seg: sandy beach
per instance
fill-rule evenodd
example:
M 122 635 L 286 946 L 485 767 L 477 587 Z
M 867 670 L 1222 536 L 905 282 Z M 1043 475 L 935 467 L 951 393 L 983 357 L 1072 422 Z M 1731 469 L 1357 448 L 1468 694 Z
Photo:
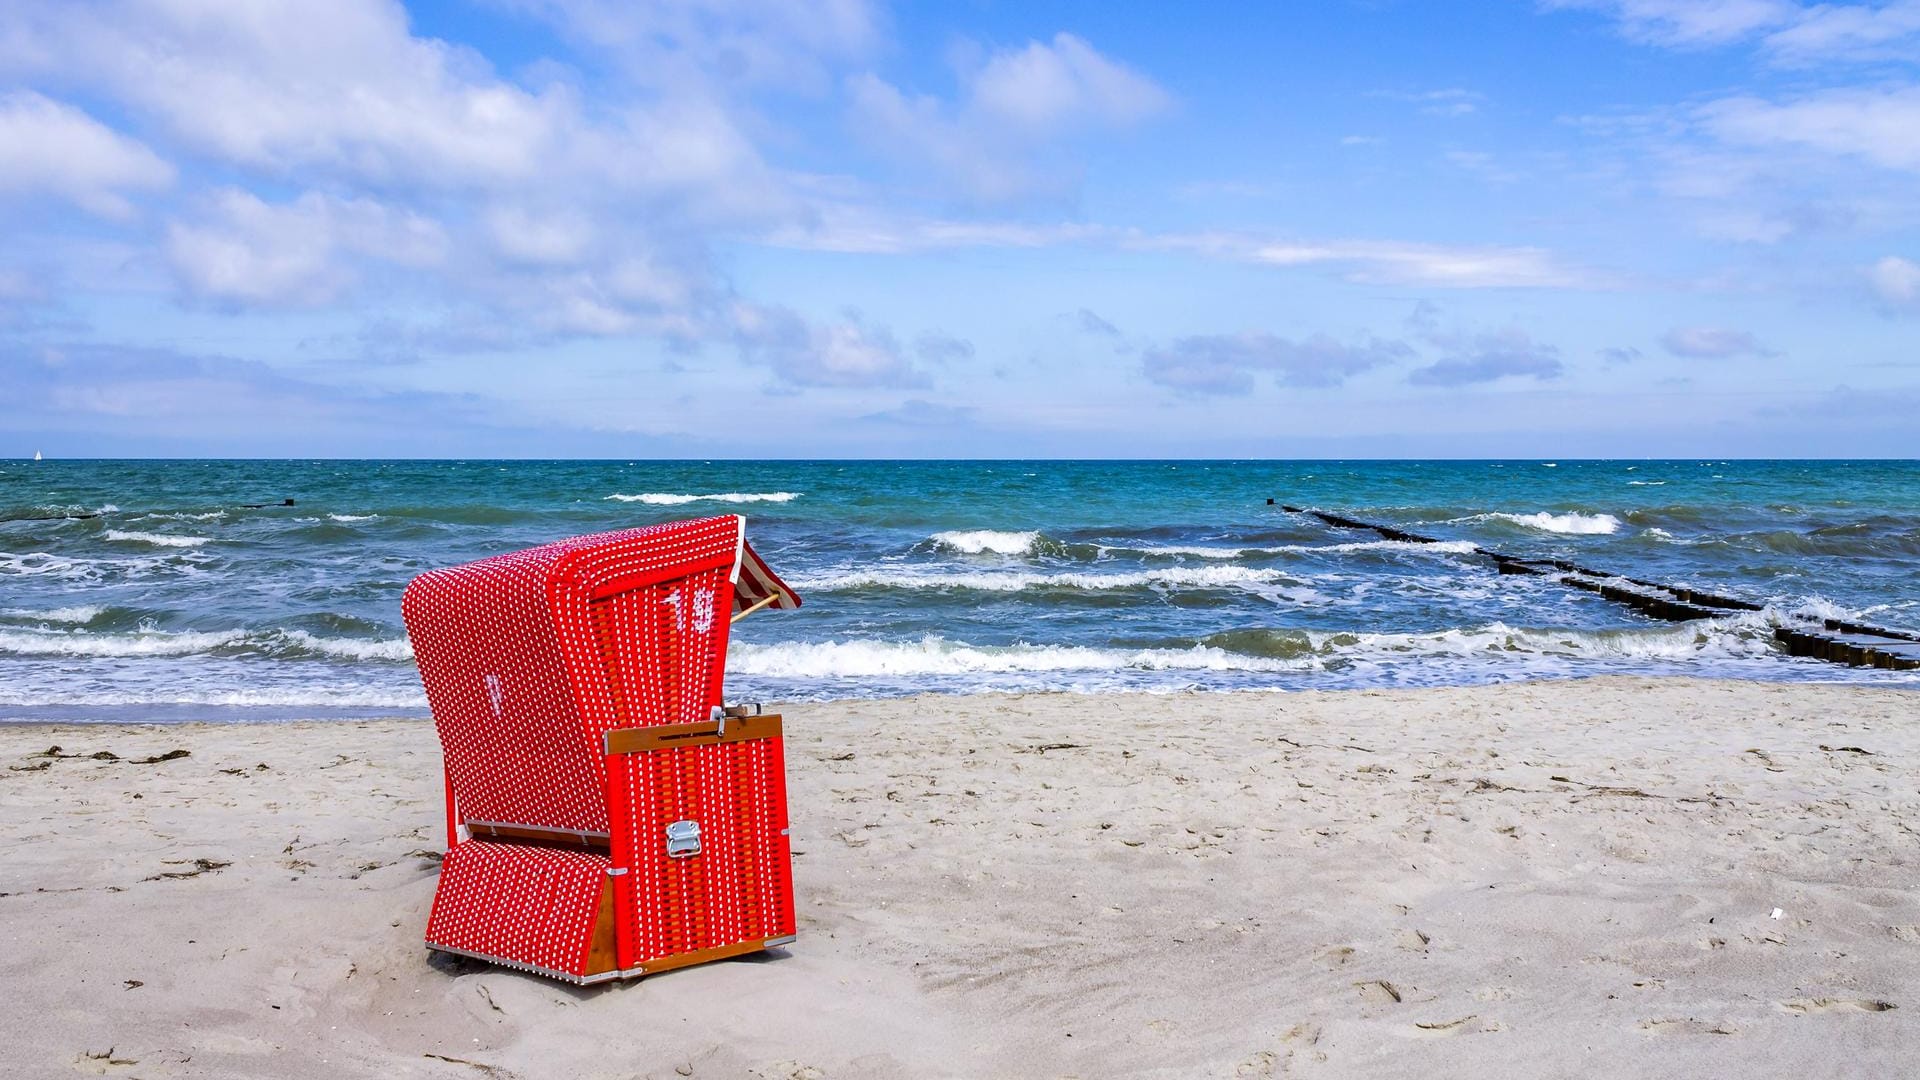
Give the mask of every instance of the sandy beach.
M 1654 1076 L 1893 1076 L 1912 1067 L 1920 1031 L 1920 694 L 1873 688 L 1613 678 L 1458 689 L 1281 694 L 928 697 L 787 708 L 800 939 L 773 953 L 585 991 L 482 964 L 431 958 L 420 943 L 441 847 L 438 746 L 427 722 L 0 727 L 7 829 L 0 843 L 0 1015 L 5 1076 L 571 1077 Z

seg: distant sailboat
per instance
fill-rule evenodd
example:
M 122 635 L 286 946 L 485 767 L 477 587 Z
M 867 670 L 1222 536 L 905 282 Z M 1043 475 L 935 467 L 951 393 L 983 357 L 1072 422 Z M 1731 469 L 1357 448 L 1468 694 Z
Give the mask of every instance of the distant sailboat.
M 36 449 L 33 460 L 37 462 L 38 461 L 42 461 L 43 459 L 42 453 Z

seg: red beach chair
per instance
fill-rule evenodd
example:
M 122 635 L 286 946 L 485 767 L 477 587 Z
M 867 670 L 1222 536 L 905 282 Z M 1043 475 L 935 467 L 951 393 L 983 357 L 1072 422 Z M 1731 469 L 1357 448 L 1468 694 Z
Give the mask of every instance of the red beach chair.
M 722 684 L 729 623 L 762 607 L 795 608 L 801 602 L 745 543 L 745 519 L 731 515 L 586 536 L 418 576 L 406 590 L 402 608 L 445 757 L 449 844 L 425 937 L 429 946 L 580 983 L 626 978 L 785 944 L 795 933 L 780 717 L 723 709 Z

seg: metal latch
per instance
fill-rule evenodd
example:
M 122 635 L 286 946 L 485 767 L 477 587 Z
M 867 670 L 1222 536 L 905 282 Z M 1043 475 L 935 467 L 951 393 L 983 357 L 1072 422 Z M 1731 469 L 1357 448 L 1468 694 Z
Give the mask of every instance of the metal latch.
M 692 820 L 682 820 L 667 824 L 666 831 L 668 856 L 674 858 L 684 858 L 701 854 L 699 822 Z

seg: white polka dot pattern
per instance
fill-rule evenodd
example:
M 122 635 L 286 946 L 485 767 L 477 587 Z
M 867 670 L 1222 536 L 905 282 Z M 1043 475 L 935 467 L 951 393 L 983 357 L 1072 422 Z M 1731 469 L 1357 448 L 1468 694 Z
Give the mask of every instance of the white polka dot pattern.
M 800 603 L 745 544 L 743 519 L 726 516 L 578 538 L 420 576 L 407 589 L 402 607 L 442 744 L 457 819 L 610 833 L 611 857 L 519 843 L 468 840 L 449 851 L 429 926 L 428 943 L 551 971 L 582 976 L 608 867 L 631 869 L 614 877 L 619 968 L 681 953 L 793 934 L 794 922 L 782 747 L 778 738 L 607 756 L 601 738 L 611 728 L 705 721 L 720 703 L 730 611 L 740 607 L 733 576 L 756 598 L 781 591 L 780 608 Z M 683 819 L 700 824 L 701 852 L 689 859 L 666 856 L 665 827 Z
M 577 976 L 585 976 L 596 916 L 609 865 L 607 856 L 589 852 L 469 839 L 447 853 L 425 936 L 429 944 Z
M 724 578 L 733 567 L 743 521 L 730 515 L 578 538 L 420 575 L 406 589 L 403 611 L 462 819 L 604 832 L 608 829 L 601 734 L 618 723 L 589 607 L 594 596 L 653 585 L 704 570 Z M 711 665 L 706 688 L 710 704 L 720 703 L 726 619 L 701 638 L 718 641 L 702 654 Z

